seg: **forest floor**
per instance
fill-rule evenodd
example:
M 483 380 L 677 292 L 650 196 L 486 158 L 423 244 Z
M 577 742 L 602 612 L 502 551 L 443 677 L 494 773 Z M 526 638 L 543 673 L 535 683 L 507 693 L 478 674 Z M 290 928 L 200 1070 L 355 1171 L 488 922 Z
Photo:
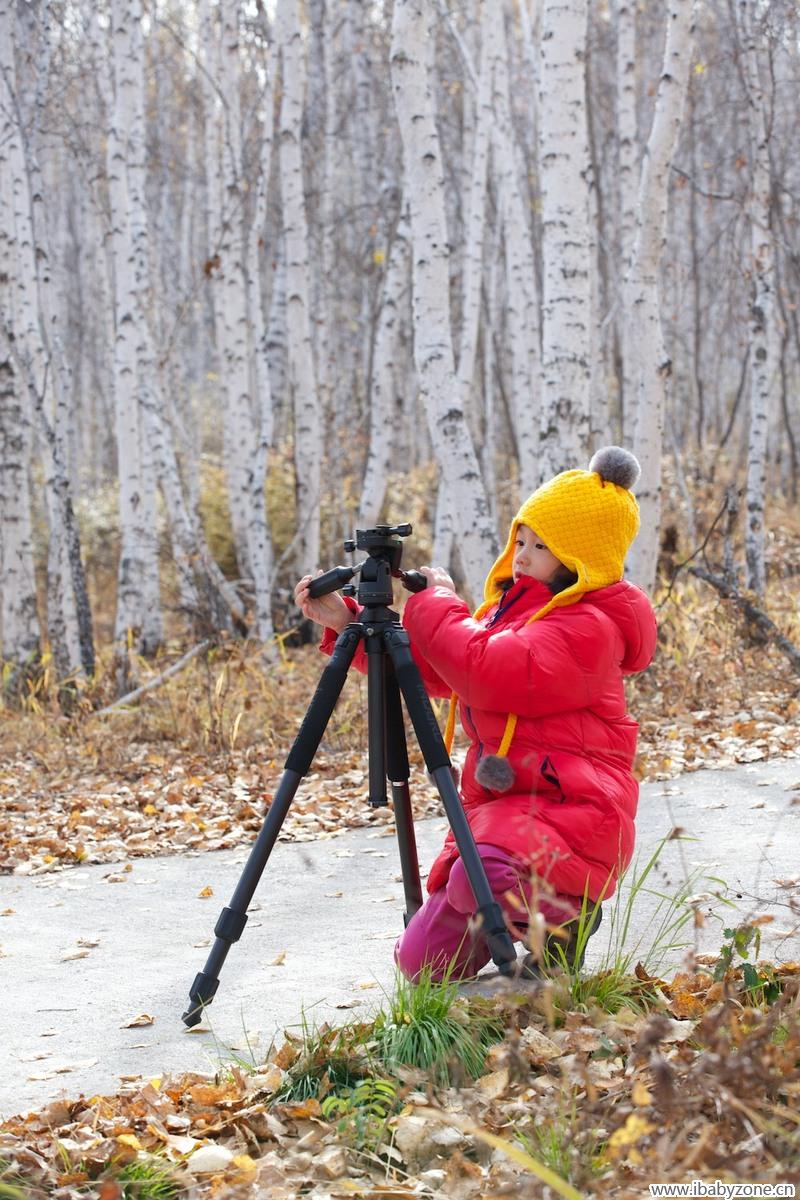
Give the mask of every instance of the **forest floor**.
M 759 920 L 726 931 L 716 954 L 692 960 L 668 981 L 623 960 L 581 980 L 564 977 L 521 995 L 433 997 L 450 1037 L 465 1027 L 474 1042 L 486 1035 L 485 1059 L 468 1071 L 455 1049 L 433 1066 L 386 1057 L 387 1030 L 421 1025 L 413 997 L 387 998 L 388 1015 L 276 1046 L 256 1070 L 234 1062 L 215 1076 L 157 1079 L 112 1096 L 55 1101 L 41 1112 L 0 1126 L 0 1198 L 91 1197 L 98 1200 L 261 1195 L 283 1198 L 587 1195 L 642 1196 L 649 1182 L 702 1179 L 800 1182 L 800 1001 L 796 966 L 756 963 Z M 60 715 L 43 686 L 0 729 L 3 761 L 0 870 L 26 876 L 68 871 L 70 867 L 251 845 L 322 663 L 314 649 L 288 652 L 267 671 L 253 653 L 222 645 L 152 694 L 136 710 L 95 717 L 93 708 L 110 697 L 110 676 L 100 678 L 69 718 Z M 800 751 L 800 710 L 796 675 L 773 643 L 758 640 L 702 585 L 686 584 L 663 603 L 659 656 L 653 668 L 630 685 L 630 706 L 642 725 L 637 773 L 645 781 L 667 780 L 702 767 L 761 763 Z M 366 689 L 360 680 L 349 684 L 283 832 L 292 841 L 313 841 L 365 823 Z M 788 586 L 772 601 L 771 614 L 797 640 L 796 598 Z M 434 798 L 417 761 L 413 786 L 418 816 L 434 812 Z M 140 665 L 143 679 L 167 665 Z

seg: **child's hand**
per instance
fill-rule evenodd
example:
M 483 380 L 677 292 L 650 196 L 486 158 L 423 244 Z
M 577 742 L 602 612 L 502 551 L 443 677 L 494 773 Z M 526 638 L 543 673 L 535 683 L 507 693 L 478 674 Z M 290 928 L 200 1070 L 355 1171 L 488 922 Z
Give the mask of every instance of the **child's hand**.
M 442 568 L 423 566 L 420 570 L 427 580 L 429 587 L 439 586 L 455 593 L 455 586 L 453 581 L 448 572 Z
M 353 619 L 351 611 L 340 594 L 334 591 L 318 598 L 309 598 L 308 589 L 313 577 L 307 574 L 297 584 L 294 591 L 294 601 L 306 618 L 334 630 L 338 635 Z M 318 570 L 317 575 L 323 574 Z

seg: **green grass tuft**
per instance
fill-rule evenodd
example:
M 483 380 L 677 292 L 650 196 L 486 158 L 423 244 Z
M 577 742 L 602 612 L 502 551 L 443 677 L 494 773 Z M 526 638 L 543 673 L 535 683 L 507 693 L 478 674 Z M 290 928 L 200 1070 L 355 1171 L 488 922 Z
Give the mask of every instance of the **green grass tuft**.
M 124 1200 L 174 1200 L 179 1196 L 180 1187 L 170 1167 L 161 1160 L 154 1157 L 137 1159 L 124 1165 L 114 1176 L 117 1182 L 122 1186 Z
M 697 874 L 690 875 L 673 895 L 651 887 L 650 882 L 668 838 L 661 841 L 642 868 L 635 862 L 622 878 L 613 901 L 606 905 L 604 916 L 609 923 L 608 946 L 596 971 L 585 975 L 569 967 L 557 938 L 550 938 L 541 966 L 546 974 L 552 973 L 560 977 L 554 995 L 557 1008 L 585 1011 L 594 1006 L 612 1014 L 625 1007 L 643 1013 L 660 1004 L 651 988 L 636 977 L 634 968 L 640 962 L 648 975 L 655 975 L 692 945 L 689 931 L 693 929 L 694 913 L 690 900 L 698 885 Z M 631 935 L 633 911 L 645 896 L 656 899 L 655 910 L 644 934 L 634 941 Z M 578 920 L 577 944 L 579 952 L 585 948 L 589 939 L 594 906 L 585 899 Z M 603 937 L 604 923 L 599 936 Z
M 460 996 L 457 985 L 447 979 L 441 982 L 433 982 L 429 971 L 425 971 L 416 984 L 399 977 L 394 993 L 389 999 L 388 1008 L 379 1012 L 374 1029 L 375 1056 L 393 1073 L 400 1067 L 417 1068 L 427 1073 L 436 1083 L 446 1085 L 457 1081 L 465 1075 L 474 1079 L 482 1073 L 488 1048 L 503 1037 L 505 1030 L 503 1019 L 486 1004 Z
M 365 1078 L 355 1086 L 325 1097 L 321 1103 L 322 1114 L 327 1121 L 335 1121 L 339 1135 L 345 1142 L 359 1150 L 375 1151 L 385 1139 L 389 1120 L 398 1111 L 402 1104 L 398 1084 L 392 1081 L 380 1078 Z
M 324 1024 L 320 1027 L 308 1023 L 304 1014 L 302 1019 L 299 1055 L 287 1072 L 285 1080 L 272 1099 L 279 1102 L 304 1100 L 333 1092 L 340 1093 L 356 1087 L 360 1081 L 374 1073 L 370 1044 L 372 1024 L 354 1023 L 331 1027 Z

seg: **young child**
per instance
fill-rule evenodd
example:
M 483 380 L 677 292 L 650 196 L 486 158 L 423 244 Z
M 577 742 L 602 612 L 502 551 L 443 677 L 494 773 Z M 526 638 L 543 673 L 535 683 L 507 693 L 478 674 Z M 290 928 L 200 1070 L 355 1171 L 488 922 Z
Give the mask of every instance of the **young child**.
M 625 556 L 639 529 L 638 505 L 630 490 L 641 472 L 634 455 L 616 446 L 595 453 L 588 470 L 564 471 L 532 494 L 514 517 L 506 546 L 486 578 L 484 602 L 472 617 L 445 570 L 424 567 L 428 588 L 408 598 L 402 618 L 429 694 L 457 697 L 462 725 L 470 741 L 461 778 L 462 802 L 494 895 L 503 908 L 512 937 L 526 938 L 530 915 L 538 910 L 548 927 L 569 925 L 587 899 L 592 905 L 609 898 L 632 855 L 638 786 L 632 772 L 638 726 L 626 713 L 623 677 L 649 666 L 657 640 L 654 614 L 646 594 L 622 578 Z M 396 944 L 395 957 L 403 973 L 414 979 L 426 965 L 438 979 L 448 970 L 454 979 L 472 977 L 490 960 L 485 940 L 470 925 L 476 903 L 451 833 L 426 881 L 429 897 Z M 352 619 L 355 606 L 336 593 L 310 601 L 307 575 L 298 584 L 294 595 L 305 616 L 328 626 L 321 648 L 330 653 L 337 633 Z M 452 741 L 455 707 L 452 701 L 446 740 Z M 574 936 L 566 941 L 567 953 L 575 951 Z

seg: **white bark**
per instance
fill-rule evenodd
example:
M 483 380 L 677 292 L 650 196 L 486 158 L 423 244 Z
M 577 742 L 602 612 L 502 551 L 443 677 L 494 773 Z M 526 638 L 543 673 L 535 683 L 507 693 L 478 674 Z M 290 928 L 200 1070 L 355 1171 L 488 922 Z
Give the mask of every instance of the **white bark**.
M 24 397 L 17 392 L 12 363 L 0 349 L 0 659 L 22 665 L 38 657 L 41 641 L 38 617 L 29 484 L 28 480 L 31 434 L 29 417 Z M 5 313 L 1 313 L 0 320 L 5 321 Z
M 539 105 L 540 170 L 542 197 L 543 314 L 542 341 L 542 405 L 540 464 L 542 479 L 586 462 L 589 456 L 590 403 L 591 297 L 587 220 L 588 206 L 588 140 L 585 103 L 585 70 L 588 0 L 543 0 Z
M 278 235 L 273 251 L 272 287 L 266 333 L 266 352 L 275 420 L 275 437 L 280 440 L 287 436 L 290 402 L 288 378 L 287 309 L 286 280 L 286 257 L 283 239 Z
M 334 266 L 336 259 L 334 217 L 335 179 L 339 151 L 336 127 L 337 111 L 334 54 L 338 16 L 329 0 L 314 0 L 309 9 L 314 51 L 309 57 L 308 107 L 310 120 L 322 128 L 318 143 L 321 160 L 318 170 L 319 197 L 315 220 L 309 230 L 318 266 L 311 279 L 313 312 L 312 325 L 319 411 L 330 422 L 335 436 L 344 428 L 346 417 L 344 401 L 346 389 L 337 384 L 336 287 Z M 331 412 L 334 395 L 336 399 L 335 411 Z
M 253 575 L 254 565 L 250 562 L 248 532 L 250 499 L 248 481 L 248 466 L 254 450 L 254 431 L 250 400 L 250 376 L 248 362 L 248 316 L 246 279 L 245 214 L 246 188 L 242 162 L 239 39 L 239 0 L 223 0 L 220 9 L 222 24 L 222 46 L 219 85 L 224 104 L 222 150 L 223 205 L 219 246 L 219 266 L 215 274 L 215 322 L 224 413 L 223 421 L 225 470 L 238 565 L 243 576 Z
M 400 219 L 393 239 L 385 278 L 383 300 L 378 320 L 369 397 L 370 439 L 359 505 L 359 526 L 371 526 L 377 523 L 383 502 L 395 439 L 394 434 L 401 415 L 402 401 L 395 390 L 398 376 L 396 357 L 399 349 L 398 335 L 404 297 L 409 284 L 409 247 L 410 233 L 407 208 L 403 203 Z
M 497 504 L 496 461 L 499 443 L 499 424 L 497 415 L 495 369 L 495 340 L 499 305 L 498 292 L 500 241 L 499 231 L 494 230 L 490 248 L 488 274 L 486 284 L 485 316 L 482 333 L 483 356 L 484 437 L 481 449 L 481 463 L 493 524 L 497 527 Z
M 479 598 L 485 576 L 496 554 L 497 544 L 474 447 L 459 399 L 455 376 L 449 305 L 449 249 L 445 216 L 443 172 L 428 60 L 433 47 L 432 10 L 420 0 L 396 0 L 393 17 L 391 57 L 392 84 L 403 145 L 404 168 L 410 206 L 413 272 L 414 352 L 420 389 L 437 458 L 458 529 L 460 555 L 472 597 Z
M 14 6 L 0 0 L 0 152 L 2 156 L 6 261 L 9 283 L 5 304 L 3 339 L 25 410 L 34 417 L 44 439 L 45 497 L 49 518 L 48 591 L 48 628 L 56 670 L 60 681 L 82 669 L 91 675 L 94 665 L 91 625 L 77 529 L 72 509 L 65 451 L 70 380 L 59 337 L 58 309 L 52 294 L 49 245 L 44 210 L 44 189 L 34 143 L 42 123 L 43 92 L 49 59 L 49 22 L 43 9 L 41 59 L 35 61 L 40 74 L 17 76 L 14 50 L 18 34 Z
M 17 133 L 9 105 L 11 94 L 4 81 L 12 63 L 10 32 L 7 11 L 0 23 L 0 37 L 7 33 L 9 41 L 0 63 L 3 77 L 0 81 L 0 261 L 5 265 L 4 278 L 0 277 L 0 410 L 0 659 L 21 665 L 37 656 L 41 643 L 37 608 L 29 482 L 29 466 L 31 451 L 30 413 L 25 392 L 16 379 L 7 343 L 14 330 L 11 284 L 14 273 L 15 241 L 14 210 L 11 189 L 12 165 L 9 152 L 17 142 Z
M 280 114 L 280 169 L 286 261 L 288 347 L 294 418 L 294 448 L 298 526 L 297 565 L 302 572 L 316 569 L 320 555 L 320 499 L 322 432 L 310 324 L 309 247 L 303 181 L 301 143 L 305 59 L 298 0 L 279 0 L 278 13 L 283 70 L 283 87 Z
M 636 93 L 636 6 L 634 0 L 616 0 L 616 92 L 617 208 L 619 261 L 621 265 L 620 286 L 623 286 L 629 268 L 636 227 L 636 207 L 638 184 L 637 98 Z M 623 423 L 629 418 L 628 429 L 632 430 L 635 416 L 633 404 L 632 350 L 629 338 L 630 329 L 626 317 L 625 305 L 618 304 L 617 325 L 622 352 L 623 371 L 622 386 Z
M 481 11 L 481 41 L 482 47 L 477 100 L 472 141 L 471 172 L 468 185 L 467 206 L 463 244 L 461 321 L 461 332 L 458 357 L 458 383 L 461 404 L 466 410 L 470 409 L 475 366 L 481 304 L 487 175 L 490 135 L 493 122 L 492 97 L 492 74 L 494 65 L 489 50 L 488 34 L 491 26 L 498 24 L 496 17 L 488 17 L 488 6 L 484 4 Z
M 267 353 L 267 321 L 261 286 L 261 260 L 265 243 L 272 150 L 273 82 L 270 62 L 270 72 L 262 99 L 259 123 L 261 141 L 255 206 L 248 237 L 247 272 L 248 331 L 250 335 L 248 355 L 251 363 L 251 389 L 255 397 L 256 436 L 248 471 L 248 556 L 251 563 L 254 584 L 255 634 L 263 642 L 269 642 L 274 636 L 271 606 L 274 558 L 271 534 L 268 525 L 264 490 L 270 449 L 273 443 L 274 418 Z
M 115 303 L 114 387 L 119 481 L 121 539 L 115 635 L 121 654 L 130 643 L 140 653 L 153 654 L 163 638 L 159 589 L 154 479 L 145 462 L 146 448 L 143 426 L 143 392 L 152 385 L 152 363 L 145 314 L 150 301 L 145 184 L 144 73 L 141 5 L 138 0 L 112 0 L 113 101 L 107 117 L 107 161 L 112 227 Z
M 541 393 L 540 370 L 541 360 L 536 271 L 530 227 L 530 214 L 521 189 L 517 149 L 511 111 L 508 48 L 502 14 L 491 12 L 484 6 L 485 52 L 492 58 L 494 123 L 492 129 L 493 178 L 497 188 L 503 233 L 504 259 L 507 292 L 505 313 L 511 369 L 509 405 L 519 466 L 520 498 L 530 494 L 539 483 L 539 427 L 541 415 Z
M 637 493 L 641 512 L 641 531 L 628 558 L 631 578 L 647 589 L 653 589 L 656 574 L 661 506 L 661 461 L 666 390 L 671 367 L 664 344 L 659 295 L 659 271 L 666 238 L 669 171 L 678 141 L 685 98 L 692 47 L 694 0 L 669 0 L 664 57 L 650 133 L 642 162 L 637 211 L 637 227 L 625 292 L 625 319 L 629 325 L 635 404 L 634 451 L 641 465 L 642 474 Z
M 747 586 L 763 597 L 766 587 L 765 544 L 765 496 L 768 428 L 771 417 L 780 352 L 776 316 L 774 248 L 771 227 L 771 184 L 769 116 L 771 105 L 763 83 L 770 64 L 762 62 L 765 57 L 758 7 L 753 0 L 738 0 L 738 15 L 742 46 L 742 63 L 747 95 L 751 169 L 748 208 L 753 296 L 750 308 L 750 403 L 747 465 L 745 546 L 747 569 Z

